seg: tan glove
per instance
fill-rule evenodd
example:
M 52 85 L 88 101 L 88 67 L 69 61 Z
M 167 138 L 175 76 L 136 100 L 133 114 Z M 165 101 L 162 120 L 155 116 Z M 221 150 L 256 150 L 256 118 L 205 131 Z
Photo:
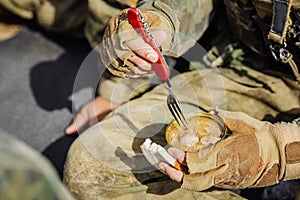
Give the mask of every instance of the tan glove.
M 137 38 L 138 34 L 134 30 L 129 23 L 127 19 L 127 13 L 128 9 L 125 9 L 117 15 L 111 19 L 103 37 L 103 41 L 100 49 L 101 57 L 102 61 L 112 74 L 121 77 L 133 77 L 135 65 L 127 59 L 130 57 L 136 54 L 126 46 L 125 42 Z M 164 49 L 170 49 L 173 31 L 172 25 L 167 16 L 161 12 L 153 9 L 150 5 L 145 4 L 144 6 L 139 7 L 140 10 L 151 31 L 156 29 L 161 30 L 166 30 L 168 41 L 162 45 L 162 49 L 164 53 Z
M 228 129 L 232 131 L 232 135 L 217 144 L 208 154 L 204 155 L 203 152 L 187 153 L 186 161 L 189 168 L 190 174 L 184 176 L 182 188 L 199 191 L 207 189 L 213 186 L 229 189 L 240 189 L 250 187 L 262 187 L 275 184 L 280 180 L 296 179 L 300 177 L 300 128 L 294 123 L 286 123 L 272 124 L 268 122 L 263 122 L 255 119 L 243 113 L 229 112 L 221 112 L 219 115 L 223 117 Z

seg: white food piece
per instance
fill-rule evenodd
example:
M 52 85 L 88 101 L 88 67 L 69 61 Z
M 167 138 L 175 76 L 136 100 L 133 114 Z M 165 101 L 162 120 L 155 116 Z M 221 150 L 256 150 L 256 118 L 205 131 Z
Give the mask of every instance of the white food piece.
M 162 146 L 151 141 L 151 139 L 147 138 L 143 144 L 140 147 L 142 151 L 146 158 L 152 165 L 157 167 L 160 162 L 165 162 L 175 167 L 176 159 L 171 156 Z

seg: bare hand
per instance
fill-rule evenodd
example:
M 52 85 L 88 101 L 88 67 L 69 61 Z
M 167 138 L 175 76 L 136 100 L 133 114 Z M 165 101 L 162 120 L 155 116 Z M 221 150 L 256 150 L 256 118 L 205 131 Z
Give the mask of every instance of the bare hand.
M 128 9 L 124 9 L 115 16 L 111 18 L 103 35 L 100 51 L 102 63 L 107 67 L 110 72 L 116 76 L 132 78 L 137 78 L 153 72 L 151 64 L 157 62 L 158 56 L 152 48 L 140 37 L 138 35 L 127 19 L 128 15 Z M 140 10 L 148 25 L 156 42 L 159 47 L 163 45 L 163 49 L 171 49 L 174 33 L 174 28 L 167 16 L 157 11 L 147 9 L 147 7 L 139 6 Z
M 146 43 L 144 41 L 142 38 L 138 37 L 138 38 L 131 40 L 129 40 L 125 41 L 126 45 L 135 53 L 135 55 L 127 59 L 136 65 L 138 66 L 134 69 L 135 75 L 136 76 L 140 76 L 151 73 L 152 71 L 152 63 L 153 63 L 157 62 L 158 58 L 158 56 L 156 52 Z M 161 30 L 157 30 L 152 32 L 154 38 L 158 46 L 160 46 L 167 41 L 167 36 L 166 32 Z
M 66 128 L 65 132 L 67 135 L 74 134 L 76 133 L 87 125 L 93 125 L 100 121 L 116 107 L 117 107 L 117 105 L 112 103 L 112 102 L 100 96 L 97 96 L 97 97 L 86 104 L 82 107 L 80 111 L 76 116 L 72 123 Z
M 168 164 L 164 162 L 161 162 L 159 165 L 159 170 L 166 174 L 173 180 L 177 182 L 182 182 L 184 174 L 184 172 L 179 170 Z M 172 147 L 171 147 L 167 150 L 168 152 L 168 153 L 176 159 L 180 164 L 185 165 L 186 165 L 185 158 L 185 152 L 179 149 Z

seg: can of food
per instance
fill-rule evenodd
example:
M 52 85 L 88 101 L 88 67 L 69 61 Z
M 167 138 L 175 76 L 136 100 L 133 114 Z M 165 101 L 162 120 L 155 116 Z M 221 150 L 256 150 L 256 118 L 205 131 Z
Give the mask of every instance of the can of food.
M 170 123 L 166 129 L 165 135 L 168 143 L 172 146 L 188 152 L 193 152 L 198 151 L 202 148 L 212 145 L 224 138 L 227 132 L 226 127 L 223 120 L 217 115 L 204 112 L 200 112 L 187 118 L 188 126 L 180 127 L 176 121 L 174 120 Z

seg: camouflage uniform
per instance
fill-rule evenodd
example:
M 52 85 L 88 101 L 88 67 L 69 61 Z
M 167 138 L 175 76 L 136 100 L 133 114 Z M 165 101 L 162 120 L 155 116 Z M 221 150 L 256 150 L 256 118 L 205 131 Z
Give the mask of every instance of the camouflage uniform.
M 82 133 L 79 138 L 73 144 L 69 151 L 66 164 L 64 181 L 72 193 L 80 199 L 180 199 L 184 198 L 191 199 L 225 199 L 242 198 L 232 192 L 212 188 L 211 190 L 199 192 L 183 189 L 160 172 L 150 170 L 151 168 L 140 153 L 139 146 L 147 137 L 160 144 L 165 145 L 164 132 L 167 124 L 172 120 L 166 105 L 167 87 L 160 85 L 140 97 L 122 105 L 102 121 Z M 224 33 L 215 40 L 210 37 L 208 46 L 214 46 L 207 56 L 207 64 L 211 66 L 215 65 L 220 67 L 218 70 L 214 68 L 207 68 L 194 63 L 195 70 L 178 75 L 171 79 L 175 92 L 181 103 L 185 113 L 193 113 L 217 107 L 224 109 L 244 112 L 260 120 L 279 121 L 284 120 L 288 121 L 300 116 L 300 95 L 300 87 L 295 80 L 294 74 L 285 68 L 281 68 L 281 76 L 277 76 L 275 63 L 250 51 L 242 45 L 235 46 L 237 39 L 230 34 L 226 34 L 227 30 L 227 23 L 224 28 L 216 31 Z M 197 39 L 201 36 L 208 26 L 213 15 L 212 1 L 199 1 L 195 2 L 181 1 L 157 1 L 153 4 L 149 3 L 153 8 L 163 12 L 170 17 L 176 28 L 185 33 L 191 38 Z M 178 48 L 174 48 L 183 52 L 190 47 L 190 43 L 185 41 L 185 37 L 177 39 Z M 117 84 L 107 92 L 107 97 L 113 101 L 119 97 L 112 91 L 117 91 L 121 84 Z M 138 89 L 139 86 L 130 85 L 132 90 Z M 283 99 L 287 99 L 288 103 L 284 103 Z M 165 7 L 158 3 L 164 2 Z M 222 11 L 220 17 L 224 18 Z
M 142 96 L 119 107 L 103 121 L 97 124 L 86 131 L 76 140 L 69 151 L 66 164 L 64 181 L 72 193 L 79 199 L 183 199 L 225 199 L 242 198 L 229 191 L 220 190 L 214 188 L 208 191 L 200 192 L 185 190 L 158 171 L 151 171 L 150 167 L 140 154 L 139 146 L 147 136 L 163 145 L 165 141 L 163 136 L 166 125 L 171 121 L 171 117 L 166 107 L 166 97 L 169 91 L 161 84 Z M 218 66 L 219 70 L 201 67 L 194 71 L 184 73 L 175 77 L 171 81 L 186 114 L 217 107 L 234 111 L 241 111 L 261 120 L 268 120 L 274 122 L 284 120 L 289 121 L 299 116 L 300 98 L 300 88 L 295 79 L 294 74 L 280 63 L 270 62 L 269 57 L 264 57 L 251 53 L 244 45 L 248 46 L 255 51 L 256 43 L 251 41 L 265 41 L 265 37 L 258 37 L 248 42 L 250 37 L 241 38 L 243 31 L 255 31 L 254 36 L 260 35 L 264 29 L 261 22 L 270 22 L 273 14 L 267 16 L 249 14 L 244 16 L 244 9 L 250 11 L 246 0 L 239 1 L 225 1 L 230 22 L 247 23 L 242 26 L 245 30 L 234 28 L 237 37 L 241 39 L 243 45 L 236 47 L 235 43 L 237 39 L 230 34 L 226 35 L 227 26 L 223 29 L 213 30 L 218 33 L 222 31 L 222 35 L 215 40 L 204 38 L 210 41 L 207 45 L 208 47 L 215 46 L 209 52 L 206 61 L 211 67 Z M 218 1 L 176 1 L 162 0 L 152 4 L 152 1 L 144 1 L 155 9 L 165 14 L 170 18 L 177 31 L 182 32 L 196 40 L 201 37 L 208 26 L 213 15 L 212 6 L 222 2 Z M 134 5 L 138 2 L 122 1 L 94 1 L 90 0 L 86 6 L 90 12 L 88 19 L 76 21 L 79 23 L 85 21 L 85 35 L 93 46 L 100 42 L 103 30 L 110 17 L 114 16 L 120 9 Z M 115 84 L 102 84 L 100 90 L 105 97 L 114 101 L 118 98 L 118 94 L 114 93 L 120 86 L 127 94 L 131 94 L 140 89 L 141 85 L 133 86 L 133 81 L 127 81 L 126 87 L 121 87 L 123 80 L 116 79 Z M 175 43 L 178 54 L 182 53 L 192 46 L 181 37 Z M 53 15 L 51 19 L 37 21 L 45 23 L 45 27 L 56 29 Z M 26 8 L 32 8 L 37 5 L 49 4 L 48 0 L 42 3 L 32 4 Z M 127 95 L 127 99 L 123 98 L 119 103 L 127 102 L 132 95 Z M 297 14 L 298 4 L 295 4 L 293 12 Z M 265 1 L 257 1 L 257 5 L 262 5 Z M 31 12 L 37 12 L 37 6 Z M 236 27 L 234 23 L 230 23 L 231 27 Z M 8 5 L 3 7 L 13 10 Z M 224 18 L 223 12 L 220 18 Z M 45 18 L 52 15 L 47 14 Z M 86 15 L 76 15 L 81 17 Z
M 42 27 L 48 30 L 65 33 L 71 35 L 85 35 L 93 46 L 97 45 L 101 40 L 103 32 L 110 18 L 123 9 L 137 4 L 138 0 L 124 0 L 120 1 L 100 0 L 90 0 L 86 1 L 66 0 L 61 1 L 43 0 L 30 0 L 26 1 L 18 0 L 0 0 L 0 18 L 2 16 L 1 12 L 8 11 L 25 20 L 34 20 Z M 9 21 L 11 19 L 0 19 L 1 20 Z
M 15 200 L 22 199 L 26 200 L 39 199 L 52 200 L 57 199 L 66 200 L 70 200 L 74 199 L 62 184 L 56 172 L 50 163 L 38 153 L 15 138 L 0 128 L 0 161 L 1 159 L 0 168 L 0 195 L 2 200 Z

